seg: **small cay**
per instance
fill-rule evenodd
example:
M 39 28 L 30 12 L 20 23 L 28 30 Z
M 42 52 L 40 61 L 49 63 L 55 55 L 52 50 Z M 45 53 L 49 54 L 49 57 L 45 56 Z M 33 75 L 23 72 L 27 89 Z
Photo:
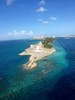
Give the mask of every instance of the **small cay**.
M 30 55 L 29 61 L 25 64 L 24 63 L 24 68 L 27 69 L 32 69 L 36 67 L 37 67 L 37 61 L 38 61 L 42 59 L 47 56 L 51 55 L 52 54 L 56 51 L 56 49 L 52 47 L 52 44 L 54 40 L 54 38 L 45 38 L 43 41 L 38 43 L 34 45 L 30 45 L 30 47 L 26 49 L 26 50 L 21 53 L 18 54 L 21 56 Z

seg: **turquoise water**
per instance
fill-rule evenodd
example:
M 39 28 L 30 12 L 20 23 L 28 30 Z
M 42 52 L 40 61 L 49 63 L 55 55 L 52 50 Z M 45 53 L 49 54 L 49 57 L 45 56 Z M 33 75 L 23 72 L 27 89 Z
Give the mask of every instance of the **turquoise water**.
M 24 49 L 28 48 L 30 44 L 34 44 L 38 42 L 39 41 L 32 40 L 28 40 L 10 41 L 0 42 L 0 48 L 1 46 L 0 53 L 0 86 L 0 100 L 50 100 L 45 95 L 48 91 L 51 92 L 58 81 L 65 73 L 65 71 L 68 67 L 68 65 L 67 52 L 61 44 L 61 42 L 59 42 L 59 39 L 55 39 L 57 40 L 53 43 L 54 48 L 56 48 L 56 52 L 53 54 L 45 58 L 38 62 L 38 67 L 32 70 L 26 70 L 23 68 L 23 64 L 27 62 L 29 58 L 29 56 L 22 57 L 18 56 L 18 53 L 23 51 Z

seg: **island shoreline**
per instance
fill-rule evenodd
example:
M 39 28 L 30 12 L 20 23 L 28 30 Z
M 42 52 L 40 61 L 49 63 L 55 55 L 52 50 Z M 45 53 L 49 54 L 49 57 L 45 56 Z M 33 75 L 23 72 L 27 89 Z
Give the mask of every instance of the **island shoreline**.
M 29 45 L 31 46 L 24 51 L 18 54 L 21 56 L 31 55 L 30 56 L 29 61 L 25 64 L 23 64 L 24 68 L 27 69 L 32 69 L 36 67 L 37 67 L 37 61 L 41 60 L 46 57 L 53 54 L 55 51 L 56 53 L 56 49 L 52 47 L 53 48 L 48 49 L 50 48 L 44 48 L 42 43 L 40 42 L 38 43 L 33 45 Z

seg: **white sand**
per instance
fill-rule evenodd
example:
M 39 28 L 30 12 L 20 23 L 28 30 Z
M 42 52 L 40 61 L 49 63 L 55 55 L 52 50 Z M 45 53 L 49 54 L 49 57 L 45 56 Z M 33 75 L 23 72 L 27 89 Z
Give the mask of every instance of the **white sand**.
M 19 54 L 20 56 L 31 55 L 29 59 L 29 64 L 28 62 L 25 64 L 24 65 L 25 68 L 28 69 L 32 69 L 36 67 L 37 65 L 36 61 L 37 63 L 37 61 L 42 59 L 47 56 L 52 54 L 57 50 L 54 48 L 49 49 L 42 47 L 44 46 L 41 46 L 40 47 L 38 43 L 37 45 L 33 45 L 33 48 L 31 48 L 31 47 L 27 49 L 23 52 Z M 39 48 L 38 49 L 37 51 L 37 46 L 39 46 Z

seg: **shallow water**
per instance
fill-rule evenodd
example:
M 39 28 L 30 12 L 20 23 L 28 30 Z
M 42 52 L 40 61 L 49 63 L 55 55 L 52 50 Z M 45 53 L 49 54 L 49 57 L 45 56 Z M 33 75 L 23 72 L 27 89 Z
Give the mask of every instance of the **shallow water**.
M 70 71 L 72 70 L 71 66 L 75 64 L 75 62 L 73 61 L 71 62 L 72 57 L 71 55 L 73 52 L 73 58 L 75 53 L 74 52 L 75 48 L 69 45 L 72 43 L 69 43 L 75 41 L 70 39 L 69 40 L 60 38 L 57 38 L 53 45 L 56 49 L 56 52 L 50 56 L 49 56 L 38 62 L 38 64 L 37 68 L 28 71 L 23 68 L 22 64 L 26 63 L 28 61 L 29 57 L 29 56 L 22 57 L 18 56 L 18 53 L 22 51 L 26 48 L 28 48 L 31 43 L 34 44 L 38 42 L 38 41 L 31 40 L 27 40 L 11 41 L 0 42 L 0 48 L 1 46 L 0 53 L 0 57 L 1 55 L 0 62 L 0 98 L 3 100 L 60 100 L 66 100 L 65 98 L 63 99 L 62 98 L 63 97 L 60 88 L 62 89 L 61 83 L 60 80 L 66 81 L 64 80 L 67 75 L 69 75 Z M 59 93 L 61 93 L 61 96 L 56 95 L 54 94 Z M 58 99 L 59 97 L 60 97 L 60 99 Z M 71 51 L 72 49 L 72 53 Z M 65 87 L 64 89 L 66 89 Z M 59 92 L 58 90 L 59 88 Z M 71 82 L 71 79 L 70 80 Z M 66 86 L 66 83 L 65 84 Z

